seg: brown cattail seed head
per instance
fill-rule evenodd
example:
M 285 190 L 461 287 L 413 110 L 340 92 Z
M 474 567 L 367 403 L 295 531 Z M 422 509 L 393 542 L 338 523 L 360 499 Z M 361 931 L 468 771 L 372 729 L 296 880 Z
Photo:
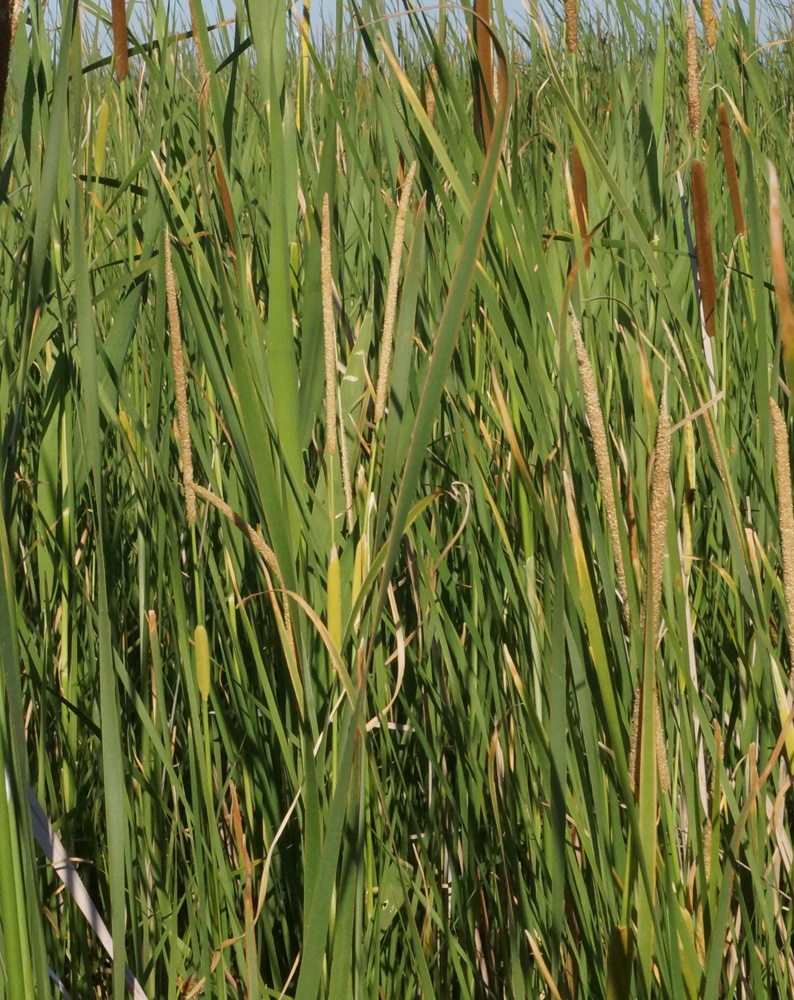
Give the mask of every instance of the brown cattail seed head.
M 2 128 L 3 114 L 7 84 L 10 55 L 17 28 L 19 15 L 22 5 L 22 0 L 0 0 L 0 132 Z
M 125 0 L 112 0 L 112 27 L 116 75 L 119 83 L 128 76 L 128 57 L 127 52 L 128 44 Z
M 726 104 L 722 103 L 718 107 L 718 118 L 720 135 L 726 170 L 734 219 L 736 236 L 746 233 L 740 196 L 738 178 L 732 143 L 731 132 Z
M 704 164 L 695 158 L 692 163 L 691 171 L 693 208 L 696 236 L 696 247 L 701 298 L 705 325 L 709 337 L 715 337 L 716 287 L 707 190 Z
M 436 108 L 436 100 L 434 86 L 438 79 L 438 73 L 435 65 L 431 65 L 428 78 L 425 84 L 425 109 L 429 120 L 432 126 L 434 121 Z
M 669 489 L 669 477 L 671 446 L 671 432 L 666 400 L 666 387 L 663 391 L 657 427 L 654 464 L 654 471 L 649 514 L 650 534 L 650 571 L 652 575 L 649 597 L 651 613 L 646 615 L 646 627 L 651 628 L 651 634 L 654 638 L 658 630 L 660 616 L 667 521 L 667 504 Z
M 577 51 L 578 43 L 578 17 L 577 0 L 565 0 L 565 11 L 566 43 L 569 54 L 573 54 Z
M 641 698 L 639 688 L 637 688 L 634 693 L 631 727 L 629 764 L 629 781 L 631 789 L 635 796 L 637 795 L 638 781 L 637 767 L 638 759 L 637 751 L 639 740 Z
M 705 30 L 706 38 L 709 46 L 712 50 L 716 47 L 717 31 L 717 25 L 712 0 L 701 0 L 701 8 L 702 22 Z
M 664 736 L 658 693 L 655 695 L 655 745 L 660 791 L 664 794 L 668 794 L 671 786 L 670 779 L 670 774 L 667 761 L 667 751 Z M 629 780 L 630 786 L 636 797 L 639 783 L 638 762 L 638 751 L 640 727 L 641 696 L 640 689 L 636 688 L 632 714 L 629 765 Z
M 712 838 L 712 826 L 711 819 L 707 817 L 704 827 L 703 839 L 704 863 L 704 868 L 707 881 L 710 880 L 711 868 Z
M 694 142 L 700 128 L 702 117 L 699 84 L 699 78 L 697 44 L 697 34 L 695 25 L 693 5 L 689 4 L 686 19 L 686 60 L 687 82 L 688 119 L 690 133 Z
M 196 506 L 193 479 L 192 453 L 187 404 L 187 390 L 175 280 L 172 264 L 170 234 L 166 230 L 164 244 L 165 279 L 172 361 L 180 442 L 180 453 L 188 522 L 192 525 L 196 522 Z
M 195 0 L 189 0 L 190 11 L 191 15 L 191 24 L 193 39 L 197 54 L 202 81 L 203 81 L 207 74 L 205 58 L 203 48 L 195 6 Z
M 489 30 L 491 23 L 490 0 L 474 0 L 474 35 L 481 78 L 479 86 L 475 88 L 475 105 L 476 123 L 481 134 L 482 142 L 486 149 L 490 144 L 491 130 L 491 120 L 488 108 L 494 107 L 492 40 Z
M 671 785 L 669 768 L 667 758 L 667 751 L 662 724 L 662 719 L 658 693 L 656 694 L 655 713 L 656 737 L 656 751 L 659 780 L 659 788 L 661 793 L 665 795 L 669 794 Z
M 8 0 L 10 13 L 11 29 L 11 44 L 13 44 L 18 25 L 19 17 L 23 6 L 24 0 Z
M 578 367 L 582 383 L 585 408 L 590 426 L 599 482 L 612 545 L 619 593 L 623 606 L 624 618 L 628 627 L 629 608 L 626 576 L 621 545 L 618 513 L 613 484 L 609 451 L 604 419 L 593 371 L 583 339 L 579 320 L 571 313 L 571 322 Z
M 589 205 L 588 200 L 587 178 L 577 146 L 573 145 L 571 152 L 571 163 L 572 181 L 576 213 L 580 234 L 583 240 L 588 236 Z M 584 251 L 584 257 L 585 267 L 588 268 L 590 263 L 590 249 L 589 244 Z

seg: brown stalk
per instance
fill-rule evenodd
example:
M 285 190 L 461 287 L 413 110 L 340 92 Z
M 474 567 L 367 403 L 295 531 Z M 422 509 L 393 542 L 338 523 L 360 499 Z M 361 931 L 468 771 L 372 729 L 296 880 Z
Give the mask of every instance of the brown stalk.
M 715 337 L 716 287 L 707 190 L 704 164 L 696 159 L 692 161 L 691 174 L 693 208 L 696 237 L 696 248 L 701 299 L 706 329 L 709 336 Z
M 577 146 L 573 145 L 571 152 L 571 164 L 573 191 L 578 225 L 581 237 L 584 241 L 588 232 L 589 207 L 588 200 L 587 178 Z M 589 268 L 591 252 L 589 242 L 584 249 L 584 259 L 585 267 Z
M 784 251 L 780 206 L 778 178 L 774 166 L 769 162 L 770 180 L 770 243 L 773 279 L 779 312 L 779 321 L 781 344 L 787 379 L 790 388 L 794 387 L 790 371 L 794 365 L 794 312 L 792 308 Z
M 568 52 L 572 55 L 576 52 L 578 45 L 578 19 L 577 0 L 565 0 L 565 15 L 566 41 Z
M 474 0 L 474 36 L 480 75 L 479 84 L 475 89 L 475 127 L 481 134 L 483 147 L 487 148 L 490 144 L 492 128 L 491 121 L 491 112 L 494 106 L 492 48 L 490 29 L 491 21 L 490 0 Z
M 127 52 L 128 42 L 125 0 L 112 0 L 112 27 L 116 76 L 119 84 L 128 76 L 128 56 Z
M 700 95 L 697 44 L 697 35 L 693 7 L 690 2 L 686 17 L 686 60 L 687 82 L 688 123 L 691 136 L 694 141 L 700 128 L 702 119 Z
M 725 104 L 721 103 L 718 107 L 718 118 L 720 135 L 729 187 L 734 219 L 736 235 L 742 235 L 746 232 L 740 196 L 738 178 L 732 142 L 728 112 Z
M 166 229 L 164 241 L 165 282 L 169 324 L 169 331 L 174 379 L 178 426 L 180 438 L 180 450 L 187 516 L 190 526 L 196 523 L 196 507 L 193 477 L 192 452 L 187 403 L 187 390 L 175 280 L 172 263 L 170 234 Z

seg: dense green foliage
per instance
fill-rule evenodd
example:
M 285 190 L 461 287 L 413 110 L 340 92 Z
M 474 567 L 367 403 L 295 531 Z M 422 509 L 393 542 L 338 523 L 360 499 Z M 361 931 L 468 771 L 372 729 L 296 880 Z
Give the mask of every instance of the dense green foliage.
M 106 11 L 64 0 L 54 46 L 37 3 L 25 8 L 13 51 L 0 157 L 0 759 L 9 795 L 0 797 L 0 997 L 50 996 L 48 966 L 73 998 L 123 995 L 126 962 L 149 997 L 565 997 L 782 997 L 792 995 L 791 617 L 784 595 L 771 395 L 791 420 L 770 259 L 768 156 L 778 168 L 786 245 L 793 231 L 792 42 L 759 48 L 741 14 L 723 10 L 712 51 L 698 19 L 702 128 L 688 131 L 684 11 L 676 1 L 661 16 L 620 1 L 608 20 L 579 24 L 579 48 L 569 55 L 558 23 L 493 24 L 508 53 L 486 156 L 472 115 L 477 63 L 461 20 L 380 19 L 373 2 L 304 53 L 282 3 L 238 0 L 236 21 L 215 28 L 196 2 L 197 38 L 177 37 L 164 0 L 151 0 L 146 37 L 130 37 L 130 75 L 119 84 L 98 40 Z M 29 783 L 110 929 L 114 963 L 33 840 L 25 786 Z M 714 339 L 703 336 L 694 275 L 689 180 L 692 157 L 704 162 L 717 289 Z M 375 394 L 400 189 L 414 160 L 385 417 L 375 421 Z M 323 197 L 329 199 L 340 448 L 328 448 L 321 242 Z M 607 464 L 598 467 L 569 311 L 581 325 L 606 428 Z M 170 240 L 186 374 L 190 443 L 179 425 L 165 240 Z M 726 103 L 748 232 L 736 235 L 716 113 Z M 189 446 L 195 482 L 229 506 L 197 496 L 198 521 L 188 524 L 183 460 Z M 589 202 L 582 240 L 569 164 L 577 145 Z M 669 477 L 656 436 L 668 409 L 672 426 Z M 614 535 L 605 497 L 618 500 Z

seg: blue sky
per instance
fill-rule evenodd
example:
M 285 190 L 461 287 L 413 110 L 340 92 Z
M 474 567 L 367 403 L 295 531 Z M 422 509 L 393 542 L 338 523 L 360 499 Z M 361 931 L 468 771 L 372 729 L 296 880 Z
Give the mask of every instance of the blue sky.
M 781 0 L 756 0 L 756 14 L 759 22 L 766 22 L 776 11 L 788 14 L 788 3 Z M 235 7 L 234 0 L 204 0 L 204 7 L 207 15 L 213 19 L 220 17 L 230 17 L 234 15 Z M 525 16 L 525 9 L 522 0 L 504 0 L 505 13 L 509 17 L 520 19 Z M 175 0 L 176 7 L 185 19 L 189 19 L 188 0 Z M 588 6 L 592 9 L 604 9 L 605 3 L 601 0 L 584 0 L 581 6 Z M 560 0 L 555 4 L 553 0 L 545 5 L 549 7 L 558 6 L 561 11 L 564 3 Z M 312 7 L 322 9 L 324 5 L 322 0 L 313 0 Z M 746 11 L 750 0 L 740 0 L 742 8 Z M 326 5 L 335 10 L 335 0 L 326 0 Z M 146 0 L 136 0 L 138 6 L 144 7 Z M 716 7 L 721 6 L 717 0 Z M 734 0 L 729 4 L 733 6 Z
M 204 0 L 204 8 L 208 15 L 233 16 L 235 8 L 234 0 Z M 778 0 L 756 0 L 756 10 L 759 21 L 766 20 L 775 9 L 788 12 L 788 4 Z M 505 12 L 508 16 L 519 18 L 524 17 L 524 6 L 521 0 L 504 0 Z M 176 0 L 176 7 L 185 19 L 189 19 L 188 6 L 188 0 Z M 588 5 L 586 1 L 582 6 L 589 6 L 594 9 L 603 8 L 605 3 L 591 0 Z M 314 0 L 313 7 L 322 9 L 323 4 L 322 0 Z M 746 10 L 748 6 L 749 0 L 742 0 L 742 7 Z M 138 6 L 145 7 L 145 0 L 136 0 Z M 559 0 L 559 6 L 562 10 L 562 0 Z M 335 3 L 329 5 L 335 8 Z
M 763 35 L 771 22 L 789 23 L 788 0 L 755 0 L 756 16 Z M 205 13 L 210 23 L 235 16 L 235 0 L 203 0 Z M 503 0 L 506 17 L 513 18 L 519 23 L 527 17 L 523 0 Z M 312 9 L 316 26 L 318 22 L 318 14 L 326 10 L 332 17 L 336 7 L 336 0 L 312 0 Z M 170 0 L 179 20 L 186 25 L 189 21 L 189 0 Z M 582 0 L 582 6 L 595 10 L 609 9 L 609 0 Z M 543 7 L 549 10 L 559 9 L 562 15 L 563 0 L 541 0 Z M 136 12 L 145 18 L 147 0 L 136 0 Z M 401 6 L 400 0 L 386 0 L 388 6 L 394 8 Z M 750 0 L 738 0 L 746 13 Z M 100 4 L 109 8 L 111 0 L 99 0 Z M 304 0 L 298 0 L 300 9 Z M 644 5 L 644 0 L 638 0 L 639 4 Z M 730 0 L 731 7 L 737 0 Z M 472 0 L 462 0 L 468 4 Z

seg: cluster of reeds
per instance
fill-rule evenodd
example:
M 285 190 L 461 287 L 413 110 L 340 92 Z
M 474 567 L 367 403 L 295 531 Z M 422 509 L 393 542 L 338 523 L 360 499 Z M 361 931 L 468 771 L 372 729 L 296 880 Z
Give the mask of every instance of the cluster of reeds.
M 17 38 L 2 130 L 0 212 L 0 552 L 0 764 L 8 794 L 0 798 L 0 999 L 50 995 L 204 997 L 591 996 L 653 1000 L 792 995 L 792 840 L 794 547 L 788 393 L 794 383 L 794 321 L 787 267 L 794 190 L 788 172 L 766 174 L 765 156 L 785 164 L 791 141 L 780 107 L 790 98 L 791 47 L 756 48 L 752 23 L 703 2 L 700 54 L 692 6 L 664 23 L 630 17 L 593 31 L 575 2 L 560 5 L 557 39 L 535 13 L 522 28 L 532 60 L 496 36 L 494 10 L 477 0 L 470 32 L 414 11 L 412 33 L 378 7 L 352 28 L 340 3 L 333 38 L 310 36 L 306 3 L 298 46 L 272 4 L 237 4 L 238 22 L 214 26 L 197 0 L 174 35 L 173 8 L 151 0 L 132 94 L 125 4 L 112 3 L 113 55 L 94 45 L 93 8 L 66 4 L 63 39 L 32 4 Z M 0 6 L 0 55 L 7 69 L 20 4 Z M 672 185 L 678 162 L 691 163 L 692 228 Z

